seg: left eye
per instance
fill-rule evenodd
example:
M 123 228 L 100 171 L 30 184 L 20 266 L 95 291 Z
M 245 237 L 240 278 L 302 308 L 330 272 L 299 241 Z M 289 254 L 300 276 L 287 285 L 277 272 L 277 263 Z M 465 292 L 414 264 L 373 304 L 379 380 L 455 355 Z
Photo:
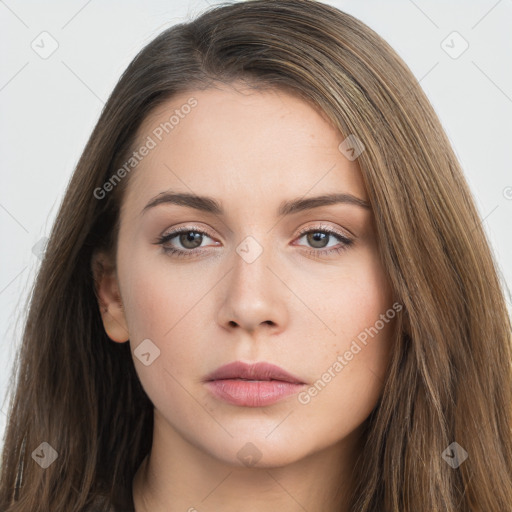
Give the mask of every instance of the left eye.
M 300 238 L 300 239 L 305 237 L 308 243 L 310 243 L 313 248 L 321 249 L 329 246 L 325 242 L 329 242 L 329 239 L 336 238 L 340 241 L 345 241 L 346 243 L 348 239 L 345 239 L 338 234 L 331 231 L 323 230 L 311 230 L 304 233 Z

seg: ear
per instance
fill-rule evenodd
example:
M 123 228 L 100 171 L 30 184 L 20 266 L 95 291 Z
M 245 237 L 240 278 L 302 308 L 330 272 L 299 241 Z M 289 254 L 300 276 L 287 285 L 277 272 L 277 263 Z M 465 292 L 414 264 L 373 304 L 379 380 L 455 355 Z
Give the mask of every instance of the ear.
M 129 335 L 125 314 L 122 303 L 119 288 L 115 266 L 112 262 L 110 257 L 104 252 L 98 252 L 93 255 L 91 262 L 91 267 L 93 275 L 95 291 L 104 327 L 107 334 L 111 340 L 120 343 L 128 341 Z

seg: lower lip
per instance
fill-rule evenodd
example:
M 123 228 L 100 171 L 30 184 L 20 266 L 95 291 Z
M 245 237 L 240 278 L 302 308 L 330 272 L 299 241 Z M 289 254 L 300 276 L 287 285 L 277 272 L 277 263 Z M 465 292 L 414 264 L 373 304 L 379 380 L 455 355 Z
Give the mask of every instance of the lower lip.
M 226 379 L 205 382 L 207 386 L 215 396 L 235 405 L 250 407 L 259 407 L 269 405 L 297 392 L 305 385 L 274 380 L 272 381 L 252 381 L 237 379 Z

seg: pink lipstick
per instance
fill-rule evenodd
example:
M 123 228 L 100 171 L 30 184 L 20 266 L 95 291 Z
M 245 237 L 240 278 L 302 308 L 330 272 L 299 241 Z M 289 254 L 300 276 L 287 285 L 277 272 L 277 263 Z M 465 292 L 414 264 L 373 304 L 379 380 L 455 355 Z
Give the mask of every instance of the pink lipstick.
M 205 384 L 216 397 L 235 405 L 249 407 L 260 407 L 272 404 L 290 395 L 298 392 L 305 384 L 301 379 L 270 363 L 261 362 L 249 364 L 237 361 L 218 368 L 204 379 Z

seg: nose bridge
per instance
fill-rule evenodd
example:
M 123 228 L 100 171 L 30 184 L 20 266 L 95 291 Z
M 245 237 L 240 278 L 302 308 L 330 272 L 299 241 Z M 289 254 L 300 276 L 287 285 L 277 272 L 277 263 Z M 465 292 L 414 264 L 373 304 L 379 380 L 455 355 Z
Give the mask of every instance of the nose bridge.
M 268 259 L 269 247 L 269 240 L 272 235 L 261 233 L 255 235 L 249 234 L 239 243 L 235 250 L 235 251 L 241 260 L 248 265 L 251 265 L 258 260 L 262 260 L 266 261 Z M 265 255 L 262 259 L 261 257 L 265 252 Z M 241 265 L 238 261 L 237 263 Z
M 236 286 L 246 286 L 252 289 L 253 293 L 259 293 L 263 290 L 258 290 L 258 284 L 264 287 L 268 285 L 268 279 L 271 273 L 267 267 L 271 265 L 272 255 L 272 249 L 269 245 L 270 235 L 258 233 L 260 234 L 248 234 L 235 248 L 235 252 L 233 260 L 232 280 L 232 284 Z
M 285 321 L 285 311 L 283 303 L 286 299 L 280 295 L 283 291 L 273 273 L 268 267 L 272 268 L 275 260 L 273 250 L 270 246 L 271 235 L 262 231 L 257 234 L 247 235 L 242 240 L 235 248 L 231 269 L 224 288 L 224 299 L 220 308 L 218 320 L 224 327 L 237 325 L 251 332 L 261 324 L 271 324 L 282 328 Z

